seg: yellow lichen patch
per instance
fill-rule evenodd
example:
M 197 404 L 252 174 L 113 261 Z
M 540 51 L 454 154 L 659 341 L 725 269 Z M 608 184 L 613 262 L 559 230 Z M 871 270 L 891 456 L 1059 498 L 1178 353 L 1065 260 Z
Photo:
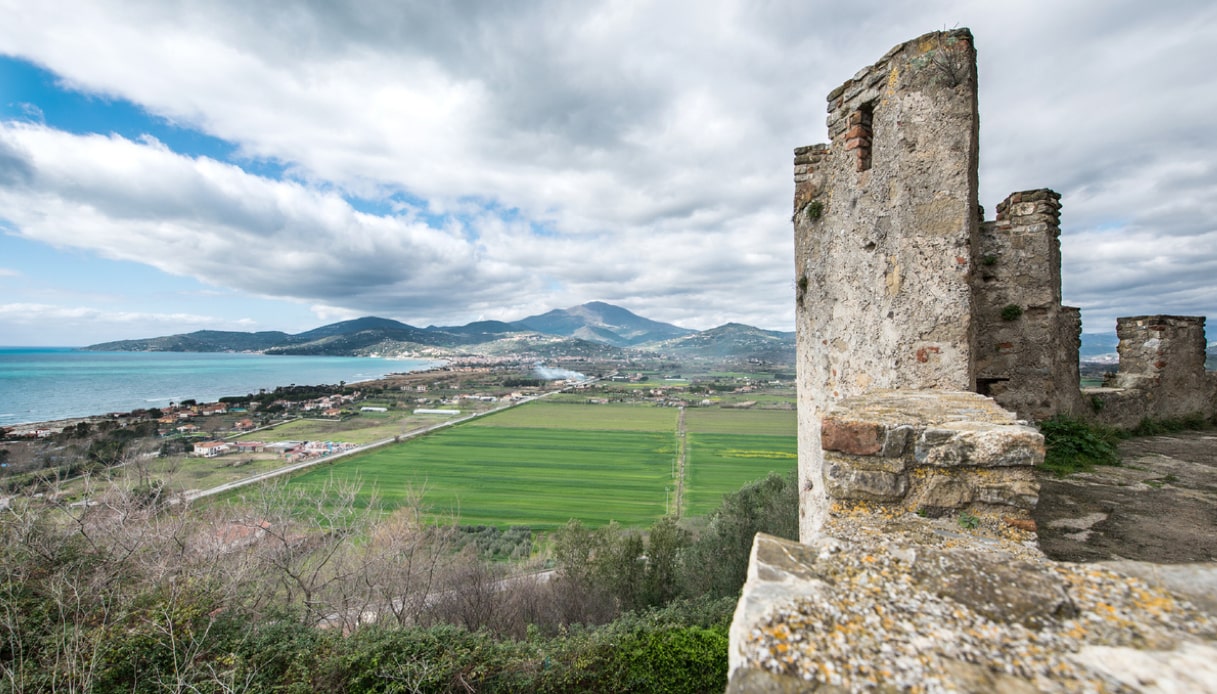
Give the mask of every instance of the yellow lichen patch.
M 784 641 L 789 639 L 791 635 L 789 627 L 785 624 L 780 623 L 776 625 L 765 629 L 766 633 L 773 638 Z
M 1134 603 L 1139 609 L 1143 609 L 1155 615 L 1159 616 L 1168 612 L 1173 612 L 1177 610 L 1177 604 L 1174 599 L 1167 595 L 1138 588 L 1133 592 Z

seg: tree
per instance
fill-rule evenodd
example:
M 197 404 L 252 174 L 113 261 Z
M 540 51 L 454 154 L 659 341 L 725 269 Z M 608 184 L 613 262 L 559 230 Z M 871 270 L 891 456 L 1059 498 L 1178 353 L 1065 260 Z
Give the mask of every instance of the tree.
M 643 602 L 649 606 L 660 606 L 666 604 L 679 595 L 683 553 L 691 542 L 691 534 L 679 526 L 673 517 L 665 517 L 651 526 L 648 534 L 646 572 L 644 585 L 642 590 Z
M 767 477 L 725 497 L 719 508 L 710 515 L 708 528 L 689 549 L 684 572 L 684 591 L 691 596 L 706 594 L 715 597 L 736 596 L 743 585 L 753 541 L 757 531 L 793 539 L 798 537 L 798 486 L 794 473 L 784 476 L 772 473 Z

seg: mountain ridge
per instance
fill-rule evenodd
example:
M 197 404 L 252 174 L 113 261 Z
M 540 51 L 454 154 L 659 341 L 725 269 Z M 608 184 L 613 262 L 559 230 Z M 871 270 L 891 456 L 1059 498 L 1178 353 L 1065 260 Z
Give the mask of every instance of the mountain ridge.
M 516 321 L 477 321 L 461 326 L 431 326 L 421 328 L 387 318 L 368 316 L 321 326 L 295 335 L 277 331 L 250 333 L 223 331 L 203 331 L 151 338 L 100 343 L 83 348 L 95 351 L 132 351 L 259 352 L 271 354 L 349 356 L 416 356 L 445 357 L 468 353 L 489 355 L 528 354 L 542 357 L 569 356 L 623 357 L 631 352 L 672 353 L 685 357 L 746 358 L 793 362 L 794 354 L 794 334 L 769 331 L 732 322 L 702 332 L 643 317 L 621 307 L 598 301 L 530 316 Z

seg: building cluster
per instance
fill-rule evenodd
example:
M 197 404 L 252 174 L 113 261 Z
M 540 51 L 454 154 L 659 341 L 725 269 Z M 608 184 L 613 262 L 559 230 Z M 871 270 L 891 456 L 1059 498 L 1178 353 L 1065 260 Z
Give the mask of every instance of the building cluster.
M 193 453 L 196 457 L 212 458 L 233 453 L 252 453 L 273 452 L 289 463 L 331 456 L 337 453 L 343 453 L 357 448 L 356 444 L 346 442 L 324 441 L 287 441 L 269 442 L 247 441 L 207 441 L 194 444 Z

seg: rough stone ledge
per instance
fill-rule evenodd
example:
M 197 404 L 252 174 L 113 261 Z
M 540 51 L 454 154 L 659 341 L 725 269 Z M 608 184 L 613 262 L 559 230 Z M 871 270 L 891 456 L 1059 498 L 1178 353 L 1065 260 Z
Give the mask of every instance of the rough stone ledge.
M 756 536 L 748 577 L 730 631 L 730 692 L 859 691 L 1070 692 L 1217 691 L 1217 620 L 1174 594 L 1104 567 L 1050 562 L 1035 548 L 1034 537 L 987 518 L 975 529 L 962 528 L 957 519 L 927 519 L 912 515 L 838 506 L 823 533 L 806 545 L 765 535 Z
M 1034 508 L 1039 490 L 1030 470 L 1044 459 L 1043 435 L 988 398 L 975 393 L 959 391 L 881 390 L 838 401 L 821 420 L 822 476 L 826 494 L 832 499 L 889 503 L 910 510 L 925 509 L 937 512 L 954 509 L 988 510 L 992 507 L 1005 507 L 1022 515 Z

